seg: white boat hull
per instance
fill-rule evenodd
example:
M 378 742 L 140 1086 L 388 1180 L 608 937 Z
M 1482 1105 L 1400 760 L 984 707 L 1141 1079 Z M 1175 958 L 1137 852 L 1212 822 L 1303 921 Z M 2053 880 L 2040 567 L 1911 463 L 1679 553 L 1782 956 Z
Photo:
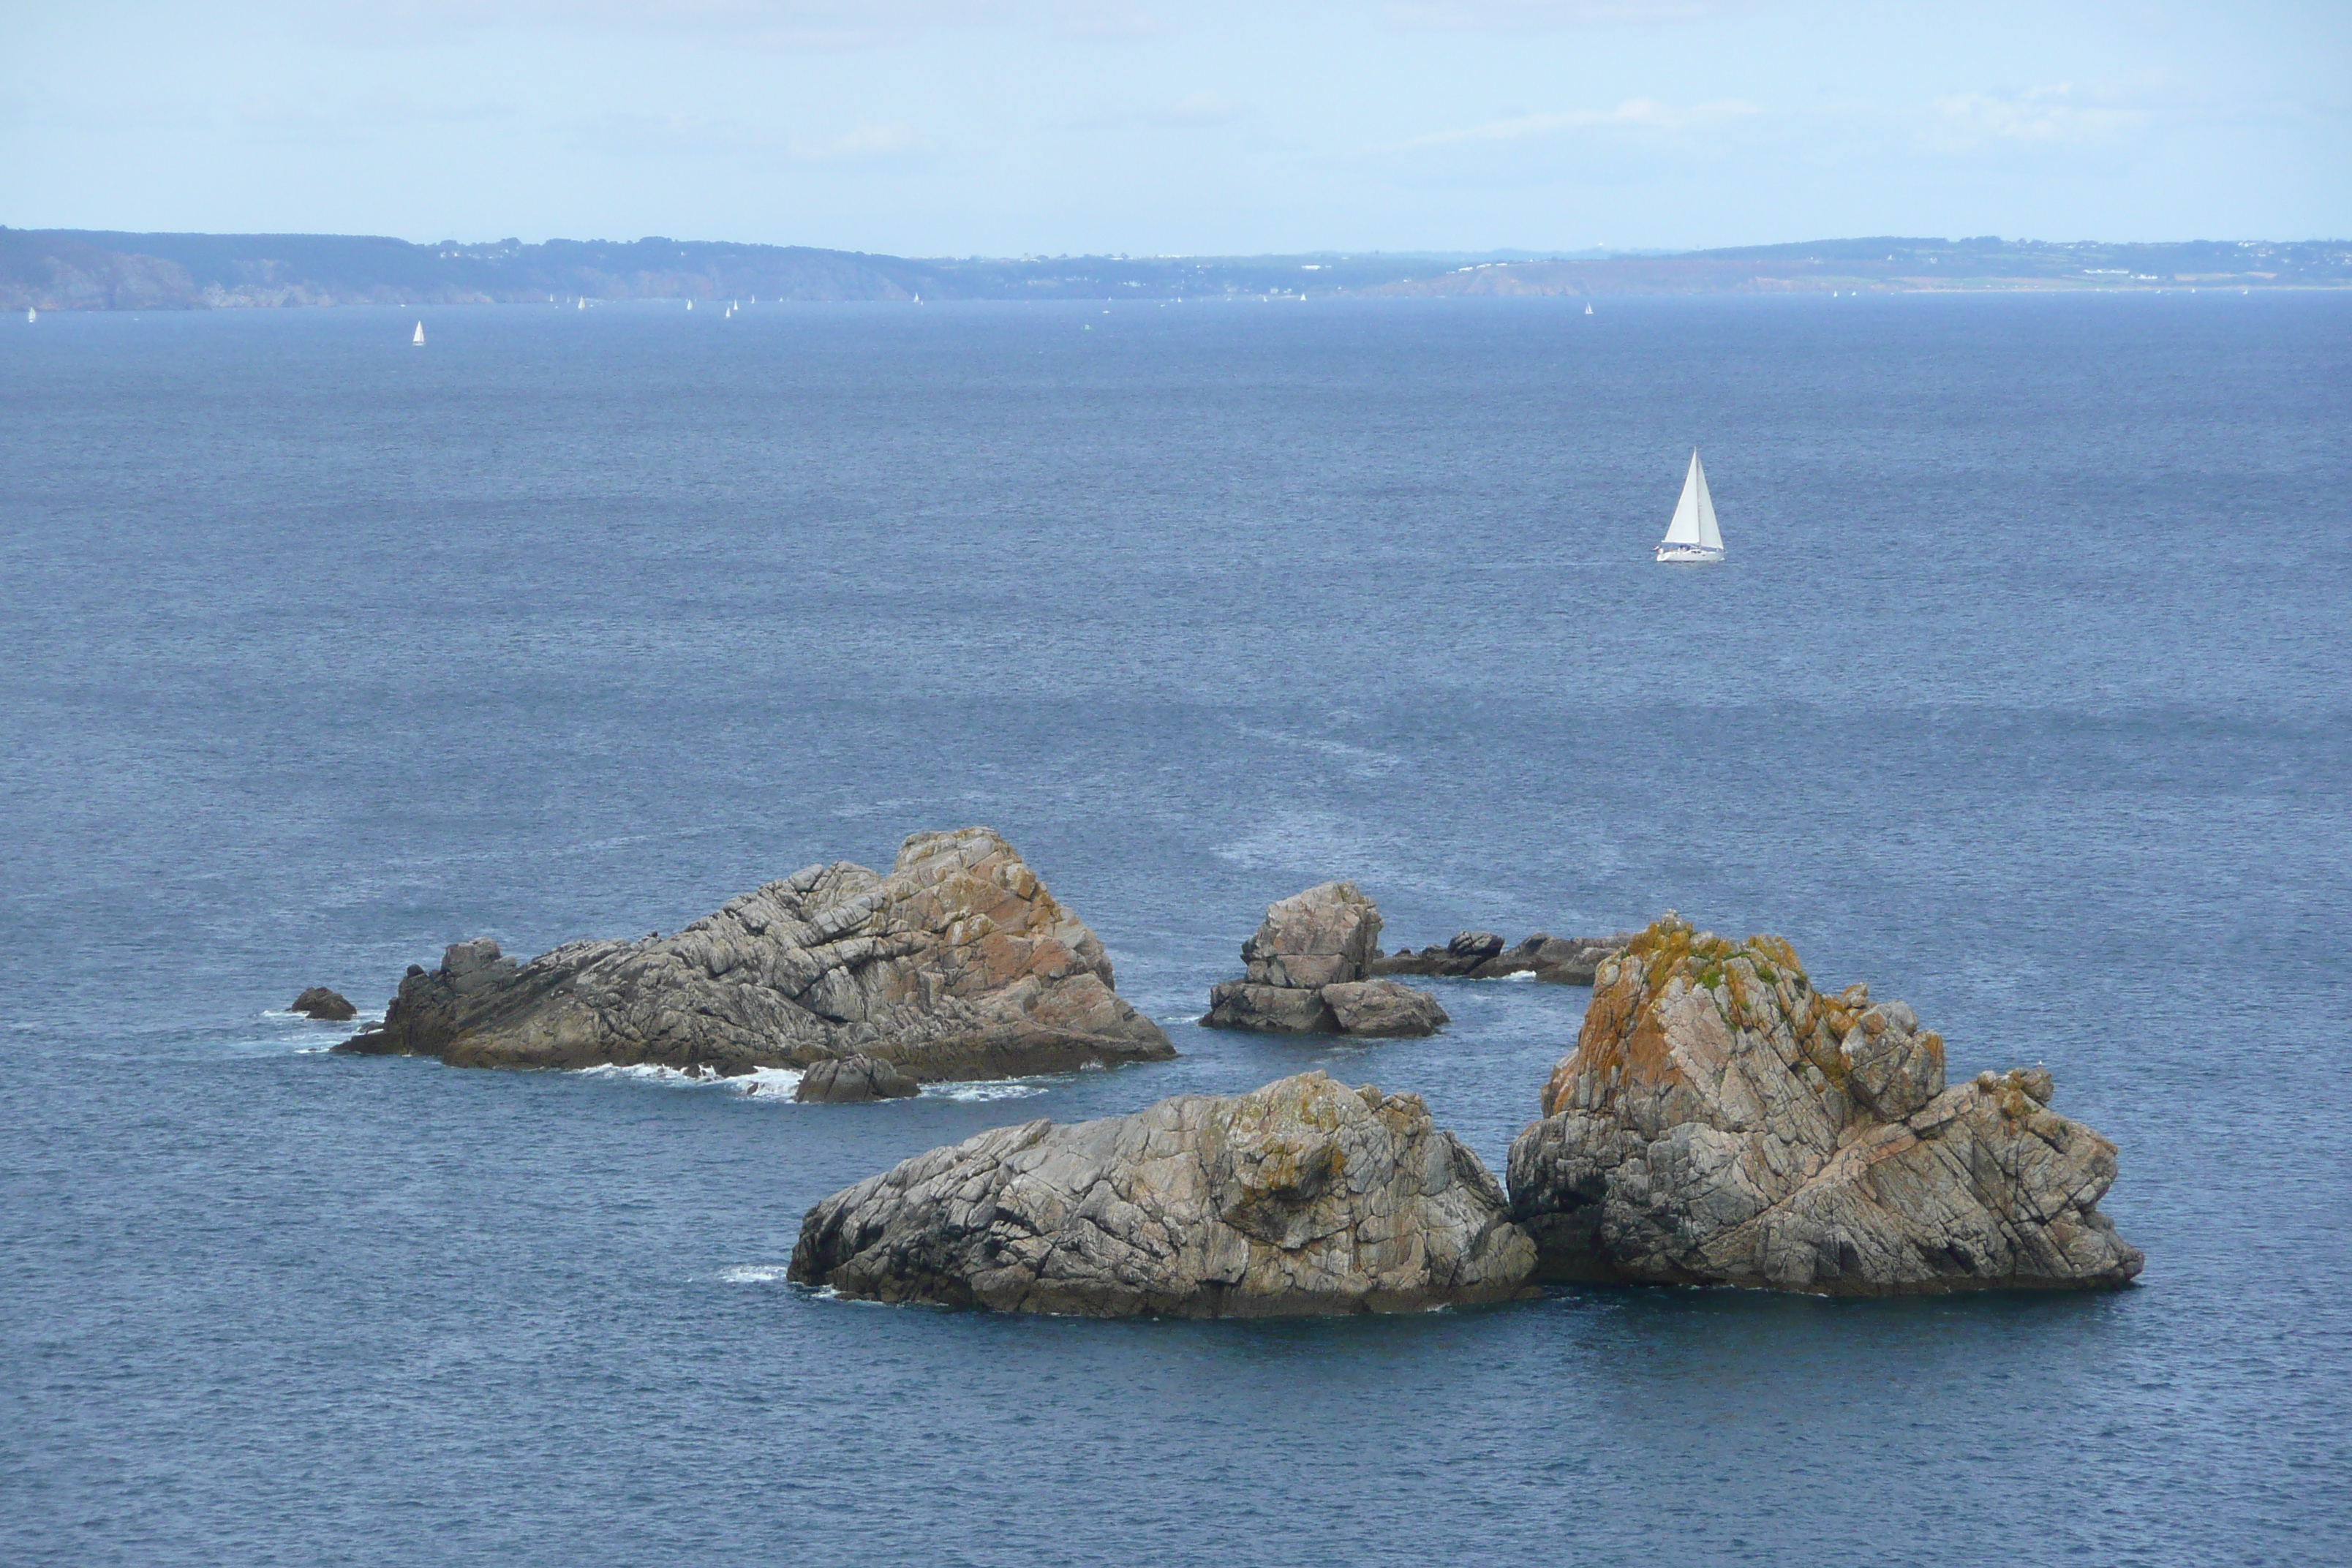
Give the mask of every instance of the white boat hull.
M 1657 562 L 1667 563 L 1717 563 L 1725 558 L 1722 549 L 1708 549 L 1694 546 L 1670 546 L 1663 544 L 1657 547 L 1655 558 Z

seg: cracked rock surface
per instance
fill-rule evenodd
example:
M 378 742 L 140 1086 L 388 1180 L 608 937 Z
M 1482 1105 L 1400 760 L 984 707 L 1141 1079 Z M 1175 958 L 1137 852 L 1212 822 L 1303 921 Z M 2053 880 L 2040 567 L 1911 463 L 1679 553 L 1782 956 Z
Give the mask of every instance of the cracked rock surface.
M 1507 1300 L 1528 1294 L 1535 1245 L 1509 1217 L 1506 1194 L 1474 1153 L 1433 1123 L 1419 1097 L 1344 1087 L 1313 1071 L 1234 1097 L 1174 1097 L 1126 1117 L 1065 1125 L 1036 1120 L 929 1152 L 824 1200 L 808 1210 L 790 1269 L 791 1279 L 856 1298 L 1091 1316 L 1270 1316 L 1397 1311 Z
M 570 942 L 520 964 L 487 938 L 452 945 L 436 971 L 413 966 L 382 1023 L 336 1048 L 358 1054 L 431 1054 L 457 1065 L 574 1068 L 608 1063 L 652 1063 L 730 1074 L 865 1056 L 919 1081 L 1011 1077 L 1174 1057 L 1165 1033 L 1115 994 L 1111 967 L 1097 937 L 1056 900 L 1008 843 L 989 828 L 910 836 L 887 876 L 850 863 L 814 866 L 740 897 L 667 938 Z
M 2046 1069 L 2024 1069 L 1947 1087 L 1942 1041 L 1900 1000 L 1875 1005 L 1860 984 L 1832 996 L 1814 991 L 1787 942 L 1764 935 L 1736 944 L 1668 915 L 1601 963 L 1576 1049 L 1557 1066 L 1543 1093 L 1544 1116 L 1513 1142 L 1507 1168 L 1515 1214 L 1539 1243 L 1539 1278 L 1727 1284 L 1842 1295 L 1909 1294 L 1990 1288 L 2120 1287 L 2140 1272 L 2144 1258 L 2095 1206 L 2116 1177 L 2116 1148 L 2095 1131 L 2048 1109 L 2054 1087 Z

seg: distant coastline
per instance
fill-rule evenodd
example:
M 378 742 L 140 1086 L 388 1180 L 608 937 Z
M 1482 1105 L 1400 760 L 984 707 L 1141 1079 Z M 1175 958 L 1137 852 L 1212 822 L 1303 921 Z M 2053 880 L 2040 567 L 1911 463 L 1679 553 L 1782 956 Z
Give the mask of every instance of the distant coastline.
M 377 237 L 157 234 L 0 228 L 0 310 L 161 310 L 648 300 L 898 300 L 1313 298 L 1345 295 L 1476 298 L 1660 294 L 2352 288 L 2352 241 L 2198 241 L 2154 244 L 2053 243 L 1996 239 L 1858 238 L 1672 254 L 1462 255 L 1342 253 L 1245 257 L 918 258 L 814 248 L 666 239 L 419 244 Z

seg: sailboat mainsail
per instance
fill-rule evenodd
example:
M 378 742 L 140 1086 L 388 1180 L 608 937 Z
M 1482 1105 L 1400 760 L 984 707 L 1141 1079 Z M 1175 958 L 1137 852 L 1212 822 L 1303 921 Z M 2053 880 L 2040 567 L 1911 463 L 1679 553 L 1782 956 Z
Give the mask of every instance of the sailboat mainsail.
M 415 346 L 424 346 L 426 338 L 420 320 L 416 324 L 411 342 Z
M 1686 561 L 1717 559 L 1724 553 L 1724 545 L 1701 460 L 1695 447 L 1675 514 L 1657 551 L 1658 559 Z

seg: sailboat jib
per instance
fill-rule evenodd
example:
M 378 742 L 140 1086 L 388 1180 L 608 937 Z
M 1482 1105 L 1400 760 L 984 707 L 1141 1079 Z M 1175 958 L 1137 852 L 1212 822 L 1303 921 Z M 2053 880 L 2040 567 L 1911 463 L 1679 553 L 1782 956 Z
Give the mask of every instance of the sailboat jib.
M 425 335 L 420 320 L 415 326 L 414 334 L 411 341 L 415 346 L 424 346 L 425 342 Z
M 1695 449 L 1693 459 L 1693 476 L 1696 481 L 1697 499 L 1697 544 L 1703 549 L 1720 552 L 1724 547 L 1704 469 Z
M 1656 549 L 1656 559 L 1663 563 L 1712 563 L 1723 559 L 1724 547 L 1701 460 L 1695 447 L 1686 474 L 1685 480 L 1667 531 Z

